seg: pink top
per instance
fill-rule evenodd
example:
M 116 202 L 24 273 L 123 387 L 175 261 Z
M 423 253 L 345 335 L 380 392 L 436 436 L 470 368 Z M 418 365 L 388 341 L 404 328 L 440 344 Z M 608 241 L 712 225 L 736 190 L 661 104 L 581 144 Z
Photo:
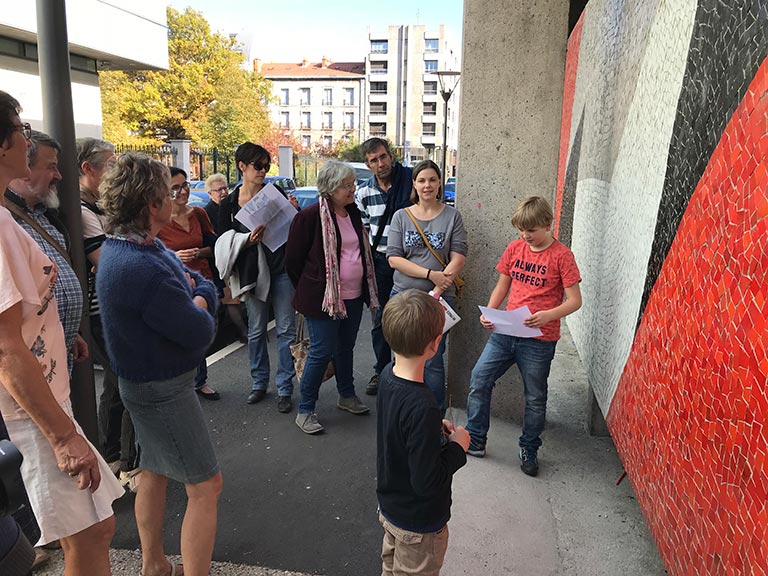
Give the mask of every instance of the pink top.
M 349 216 L 343 218 L 337 215 L 336 219 L 341 235 L 341 253 L 339 261 L 340 293 L 343 300 L 350 300 L 362 296 L 363 264 L 360 249 L 359 239 Z

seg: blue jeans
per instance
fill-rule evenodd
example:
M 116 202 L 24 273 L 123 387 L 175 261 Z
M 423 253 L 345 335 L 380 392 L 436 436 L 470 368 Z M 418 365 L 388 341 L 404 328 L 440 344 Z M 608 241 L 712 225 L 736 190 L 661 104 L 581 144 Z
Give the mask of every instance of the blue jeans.
M 294 292 L 294 288 L 287 274 L 272 275 L 270 292 L 276 325 L 278 364 L 275 379 L 279 396 L 291 396 L 293 391 L 293 379 L 295 372 L 290 347 L 296 335 L 295 312 L 291 303 Z M 269 318 L 269 303 L 261 302 L 250 295 L 246 300 L 246 305 L 248 320 L 248 348 L 253 390 L 266 390 L 270 379 L 270 366 L 267 345 L 267 326 Z
M 433 393 L 441 411 L 441 415 L 444 416 L 446 411 L 445 399 L 446 395 L 446 382 L 444 362 L 444 354 L 448 336 L 446 332 L 441 340 L 436 354 L 426 362 L 424 369 L 424 382 Z M 451 296 L 443 296 L 450 306 L 454 308 L 455 298 Z M 390 298 L 397 294 L 396 290 L 391 291 Z
M 388 301 L 393 288 L 393 279 L 394 271 L 389 265 L 385 254 L 375 251 L 373 254 L 373 260 L 378 296 L 380 307 L 375 316 L 371 333 L 374 352 L 376 359 L 374 370 L 377 375 L 381 373 L 386 366 L 392 361 L 392 352 L 383 334 L 381 323 L 382 315 L 384 307 Z
M 348 314 L 345 319 L 317 318 L 305 317 L 310 339 L 310 347 L 300 384 L 300 394 L 299 413 L 310 413 L 314 412 L 324 374 L 329 361 L 333 360 L 337 389 L 341 397 L 349 398 L 355 395 L 353 371 L 353 354 L 363 309 L 363 300 L 362 296 L 352 300 L 343 300 Z
M 475 444 L 484 447 L 490 425 L 490 410 L 492 390 L 497 381 L 513 364 L 517 364 L 523 380 L 525 401 L 522 434 L 519 439 L 519 446 L 534 452 L 542 445 L 540 437 L 545 425 L 547 394 L 547 381 L 557 342 L 511 336 L 493 333 L 487 342 L 481 355 L 472 371 L 469 394 L 467 401 L 467 415 L 468 423 L 466 428 Z

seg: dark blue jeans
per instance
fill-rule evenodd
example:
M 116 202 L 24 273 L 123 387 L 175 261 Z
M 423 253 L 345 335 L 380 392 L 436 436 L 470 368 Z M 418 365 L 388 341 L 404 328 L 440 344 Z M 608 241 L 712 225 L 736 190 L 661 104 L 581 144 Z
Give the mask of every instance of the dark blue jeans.
M 381 324 L 382 315 L 384 307 L 388 301 L 393 288 L 393 279 L 394 271 L 389 265 L 385 254 L 375 251 L 373 254 L 373 259 L 377 288 L 378 296 L 380 307 L 375 316 L 371 333 L 374 352 L 376 359 L 376 363 L 374 367 L 376 375 L 380 374 L 383 370 L 392 360 L 392 351 L 384 337 Z
M 329 361 L 333 360 L 337 390 L 343 398 L 355 396 L 353 370 L 353 354 L 363 309 L 363 296 L 353 300 L 343 300 L 348 314 L 345 319 L 317 318 L 305 317 L 310 340 L 310 348 L 300 383 L 300 394 L 299 413 L 311 413 L 315 411 L 315 407 L 323 377 Z
M 556 342 L 510 336 L 493 333 L 487 342 L 481 355 L 472 371 L 469 395 L 467 401 L 467 413 L 468 423 L 466 428 L 475 444 L 485 446 L 490 425 L 490 409 L 492 390 L 498 380 L 513 364 L 517 364 L 523 380 L 525 401 L 522 434 L 519 439 L 519 445 L 535 453 L 542 443 L 540 437 L 545 425 L 548 379 L 551 362 L 555 354 Z

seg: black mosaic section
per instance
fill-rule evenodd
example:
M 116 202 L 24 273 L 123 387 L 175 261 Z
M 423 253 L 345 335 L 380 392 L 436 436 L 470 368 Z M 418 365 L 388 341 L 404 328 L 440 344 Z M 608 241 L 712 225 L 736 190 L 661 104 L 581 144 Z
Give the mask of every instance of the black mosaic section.
M 578 173 L 580 152 L 582 140 L 584 123 L 584 110 L 582 109 L 578 127 L 575 133 L 569 157 L 565 176 L 561 202 L 561 211 L 558 232 L 558 240 L 569 248 L 571 247 L 574 215 L 576 190 L 578 181 Z
M 766 0 L 699 0 L 684 78 L 668 156 L 668 163 L 638 321 L 639 325 L 651 291 L 656 281 L 689 201 L 727 124 L 744 96 L 760 65 L 768 54 L 768 9 Z

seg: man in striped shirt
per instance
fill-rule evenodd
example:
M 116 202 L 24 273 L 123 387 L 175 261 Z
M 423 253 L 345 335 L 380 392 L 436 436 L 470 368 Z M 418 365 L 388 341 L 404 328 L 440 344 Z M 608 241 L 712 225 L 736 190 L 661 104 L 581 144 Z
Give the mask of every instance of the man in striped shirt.
M 410 196 L 412 185 L 412 170 L 394 160 L 388 141 L 384 139 L 375 137 L 367 140 L 360 145 L 366 164 L 373 173 L 372 177 L 358 188 L 355 195 L 356 203 L 361 213 L 363 224 L 367 227 L 372 250 L 380 308 L 376 315 L 371 333 L 374 352 L 376 357 L 375 373 L 371 378 L 365 390 L 367 395 L 377 395 L 379 374 L 392 359 L 391 350 L 384 337 L 381 326 L 381 317 L 383 309 L 388 300 L 393 287 L 393 271 L 386 258 L 387 236 L 392 217 L 397 210 L 411 205 Z

